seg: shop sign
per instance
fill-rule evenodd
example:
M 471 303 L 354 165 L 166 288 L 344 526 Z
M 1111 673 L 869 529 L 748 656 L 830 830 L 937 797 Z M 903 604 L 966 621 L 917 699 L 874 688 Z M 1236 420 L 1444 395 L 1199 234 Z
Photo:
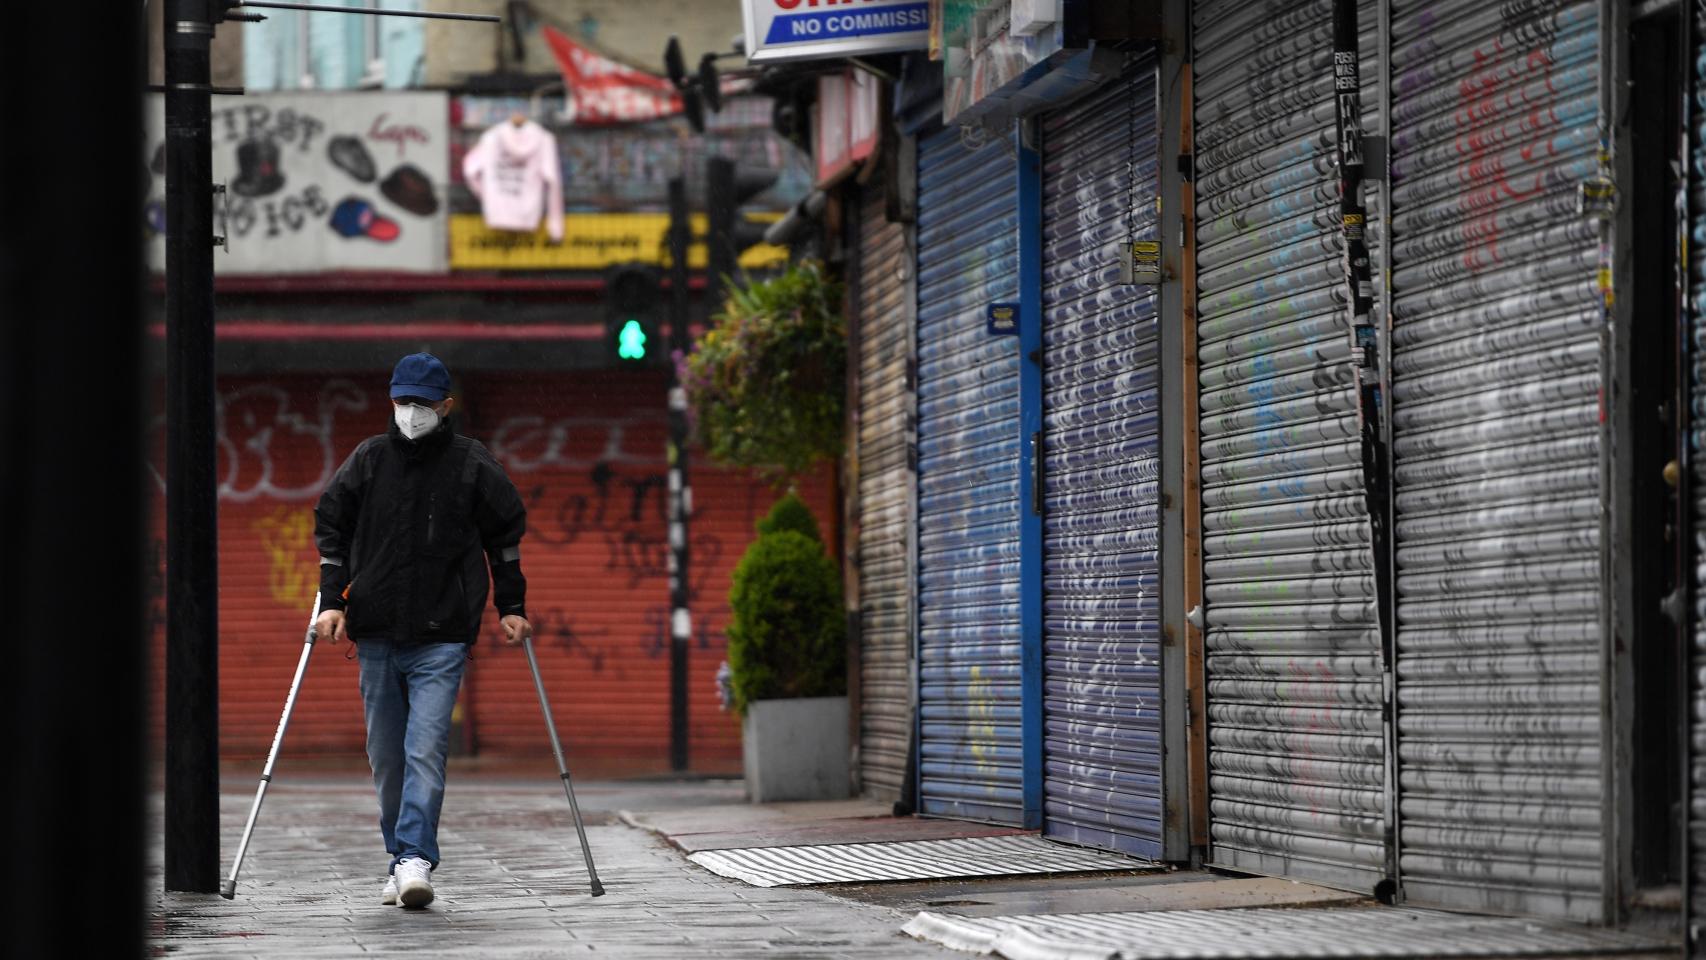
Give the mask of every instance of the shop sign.
M 442 92 L 294 92 L 216 99 L 211 117 L 213 182 L 226 188 L 215 196 L 214 233 L 226 239 L 214 256 L 215 271 L 222 274 L 285 274 L 352 270 L 442 272 L 445 268 L 444 238 L 450 145 L 448 97 Z M 146 154 L 141 158 L 150 180 L 143 225 L 151 270 L 165 270 L 165 157 L 163 97 L 155 95 L 146 102 Z
M 755 62 L 833 58 L 924 48 L 929 41 L 930 3 L 926 0 L 743 0 L 747 60 Z
M 634 262 L 664 265 L 669 216 L 662 213 L 565 214 L 563 242 L 552 244 L 543 226 L 532 232 L 505 231 L 487 227 L 481 214 L 453 214 L 449 222 L 450 267 L 463 270 L 601 270 L 612 265 Z M 747 270 L 765 269 L 787 262 L 787 248 L 759 243 L 743 252 L 738 265 Z M 708 262 L 703 238 L 706 227 L 704 215 L 694 215 L 692 230 L 697 240 L 689 249 L 689 269 L 703 270 Z M 778 213 L 747 213 L 751 221 L 769 223 L 781 219 Z
M 817 184 L 821 187 L 829 185 L 875 153 L 879 139 L 880 85 L 877 79 L 864 71 L 853 70 L 819 76 L 818 116 L 814 126 L 814 158 Z

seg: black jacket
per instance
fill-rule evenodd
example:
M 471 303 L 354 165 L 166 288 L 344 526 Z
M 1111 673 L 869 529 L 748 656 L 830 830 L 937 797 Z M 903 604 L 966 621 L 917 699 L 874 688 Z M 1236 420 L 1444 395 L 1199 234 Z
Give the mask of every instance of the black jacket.
M 348 634 L 355 641 L 379 640 L 400 644 L 476 641 L 487 592 L 487 560 L 499 615 L 524 615 L 525 581 L 520 568 L 519 545 L 526 528 L 525 508 L 513 483 L 489 451 L 476 440 L 458 435 L 448 422 L 416 442 L 405 439 L 393 423 L 387 434 L 364 440 L 341 466 L 316 505 L 316 538 L 321 557 L 321 609 L 344 609 Z

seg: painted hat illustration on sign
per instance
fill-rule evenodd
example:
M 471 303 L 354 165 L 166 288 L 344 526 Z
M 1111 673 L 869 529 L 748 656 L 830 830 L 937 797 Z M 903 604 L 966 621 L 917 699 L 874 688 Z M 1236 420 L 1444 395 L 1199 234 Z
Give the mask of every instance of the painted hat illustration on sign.
M 232 192 L 245 197 L 257 197 L 269 195 L 279 190 L 284 184 L 285 178 L 279 169 L 279 148 L 273 141 L 264 139 L 249 139 L 238 145 L 237 150 L 238 175 L 231 183 Z
M 370 154 L 358 137 L 347 135 L 332 137 L 327 146 L 328 157 L 333 164 L 353 178 L 362 183 L 370 183 L 375 179 L 376 171 L 374 162 Z
M 381 215 L 369 201 L 350 195 L 342 200 L 332 212 L 329 223 L 335 231 L 345 238 L 366 237 L 382 243 L 393 242 L 400 234 L 400 227 L 395 221 Z
M 419 168 L 412 164 L 402 164 L 381 182 L 380 189 L 384 196 L 403 209 L 418 216 L 426 217 L 435 213 L 438 208 L 438 202 L 429 179 Z

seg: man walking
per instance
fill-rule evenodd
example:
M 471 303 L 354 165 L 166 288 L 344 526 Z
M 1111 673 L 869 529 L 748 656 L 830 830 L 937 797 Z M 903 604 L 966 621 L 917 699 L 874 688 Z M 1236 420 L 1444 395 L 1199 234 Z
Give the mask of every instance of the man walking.
M 449 372 L 435 356 L 419 352 L 400 359 L 391 378 L 392 423 L 386 434 L 364 440 L 338 470 L 316 506 L 316 538 L 321 557 L 322 612 L 316 623 L 318 637 L 354 640 L 358 652 L 369 758 L 380 808 L 380 829 L 392 862 L 381 902 L 421 908 L 434 898 L 430 875 L 440 862 L 437 833 L 444 789 L 450 722 L 470 645 L 475 643 L 487 594 L 487 566 L 506 641 L 515 645 L 530 635 L 518 546 L 525 531 L 525 508 L 513 483 L 483 444 L 456 433 L 449 418 L 454 408 Z

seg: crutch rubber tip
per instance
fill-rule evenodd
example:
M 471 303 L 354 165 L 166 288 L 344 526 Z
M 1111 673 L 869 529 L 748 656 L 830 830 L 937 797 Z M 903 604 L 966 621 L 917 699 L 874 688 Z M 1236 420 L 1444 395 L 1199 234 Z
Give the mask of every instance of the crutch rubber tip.
M 235 882 L 229 880 L 221 884 L 220 894 L 224 899 L 233 900 L 235 893 Z
M 598 880 L 593 880 L 591 888 L 591 897 L 599 897 L 604 895 L 605 891 L 603 886 Z

